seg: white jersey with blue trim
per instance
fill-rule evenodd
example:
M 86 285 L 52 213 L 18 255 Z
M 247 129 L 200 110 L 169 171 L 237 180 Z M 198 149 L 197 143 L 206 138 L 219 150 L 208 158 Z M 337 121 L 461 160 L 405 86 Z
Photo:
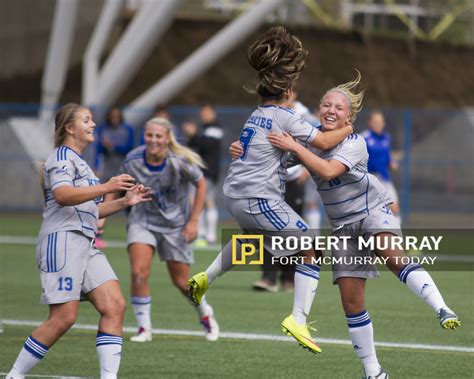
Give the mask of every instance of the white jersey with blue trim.
M 133 176 L 139 183 L 151 188 L 153 200 L 136 205 L 129 210 L 128 225 L 135 224 L 155 232 L 164 232 L 184 227 L 188 221 L 190 215 L 191 207 L 189 196 L 190 186 L 202 178 L 203 174 L 200 168 L 196 165 L 191 163 L 182 157 L 170 152 L 160 166 L 153 166 L 146 162 L 146 146 L 139 146 L 127 154 L 119 172 Z
M 344 164 L 348 169 L 348 171 L 339 176 L 328 181 L 321 178 L 318 174 L 312 173 L 313 180 L 315 181 L 324 206 L 333 226 L 339 226 L 357 221 L 367 217 L 371 211 L 379 206 L 391 203 L 391 199 L 387 195 L 384 187 L 376 177 L 368 173 L 367 165 L 368 159 L 368 155 L 366 143 L 363 137 L 357 134 L 352 134 L 331 150 L 323 151 L 311 148 L 311 151 L 323 159 L 328 160 L 336 160 Z
M 87 187 L 99 184 L 99 180 L 93 172 L 85 160 L 72 149 L 66 146 L 60 146 L 54 150 L 45 162 L 44 175 L 44 185 L 45 207 L 43 213 L 43 220 L 39 236 L 41 238 L 51 233 L 61 231 L 78 231 L 91 238 L 95 238 L 97 228 L 98 214 L 98 204 L 103 201 L 103 197 L 101 196 L 89 201 L 73 206 L 62 206 L 57 203 L 53 195 L 53 191 L 62 186 L 81 187 Z
M 290 109 L 272 105 L 263 105 L 253 112 L 246 122 L 241 132 L 240 139 L 244 151 L 241 157 L 233 161 L 230 166 L 227 177 L 225 178 L 223 190 L 225 195 L 235 199 L 256 197 L 261 198 L 279 200 L 283 198 L 287 176 L 286 163 L 290 154 L 272 146 L 267 138 L 269 133 L 279 133 L 286 132 L 290 134 L 296 139 L 305 144 L 309 144 L 316 136 L 318 129 L 314 127 L 301 116 Z

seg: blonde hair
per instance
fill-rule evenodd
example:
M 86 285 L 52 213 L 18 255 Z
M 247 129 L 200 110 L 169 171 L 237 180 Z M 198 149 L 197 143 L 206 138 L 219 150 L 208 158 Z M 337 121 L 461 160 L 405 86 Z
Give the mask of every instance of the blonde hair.
M 364 95 L 364 90 L 357 92 L 355 91 L 356 87 L 360 84 L 361 80 L 361 76 L 360 72 L 356 68 L 357 77 L 353 80 L 349 82 L 330 89 L 325 93 L 321 101 L 322 102 L 325 96 L 330 92 L 336 92 L 340 93 L 344 95 L 348 101 L 349 108 L 351 113 L 351 122 L 353 123 L 356 119 L 357 115 L 362 109 L 362 103 Z
M 248 60 L 250 64 L 257 72 L 256 84 L 254 88 L 243 87 L 249 92 L 259 94 L 262 98 L 280 100 L 284 98 L 285 91 L 293 88 L 301 72 L 305 66 L 305 60 L 308 54 L 301 42 L 297 37 L 292 35 L 282 26 L 270 28 L 257 40 L 248 48 Z
M 184 146 L 177 142 L 176 138 L 172 129 L 173 126 L 170 121 L 162 117 L 156 117 L 151 119 L 146 123 L 145 128 L 150 124 L 155 124 L 164 127 L 168 133 L 169 139 L 168 149 L 172 152 L 177 155 L 185 158 L 189 163 L 194 164 L 202 168 L 205 168 L 205 165 L 201 157 L 196 153 L 190 149 Z
M 66 125 L 74 122 L 77 112 L 82 109 L 86 109 L 85 107 L 79 104 L 73 103 L 68 103 L 63 106 L 56 112 L 55 119 L 54 142 L 55 149 L 63 144 L 66 137 Z M 44 181 L 45 165 L 45 161 L 41 161 L 38 168 L 39 170 L 39 177 L 40 185 L 44 192 Z

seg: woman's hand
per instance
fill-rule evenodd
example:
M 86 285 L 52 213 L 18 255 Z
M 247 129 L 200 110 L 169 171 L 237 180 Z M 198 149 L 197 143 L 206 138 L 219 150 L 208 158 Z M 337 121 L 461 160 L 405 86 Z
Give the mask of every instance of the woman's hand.
M 151 193 L 151 188 L 145 187 L 141 184 L 137 184 L 128 190 L 123 198 L 127 207 L 131 207 L 140 203 L 150 201 L 152 200 Z
M 295 141 L 291 135 L 285 132 L 282 134 L 270 133 L 267 138 L 273 146 L 285 151 L 294 152 L 298 148 L 299 144 Z
M 194 241 L 197 237 L 198 231 L 198 221 L 196 220 L 189 220 L 188 222 L 183 229 L 182 233 L 188 243 L 190 243 Z
M 244 152 L 240 141 L 238 140 L 232 143 L 229 148 L 229 153 L 232 159 L 238 159 L 242 156 L 243 152 Z
M 122 191 L 127 191 L 132 189 L 135 185 L 136 180 L 131 176 L 127 174 L 120 174 L 122 175 L 115 176 L 110 179 L 105 185 L 108 193 Z

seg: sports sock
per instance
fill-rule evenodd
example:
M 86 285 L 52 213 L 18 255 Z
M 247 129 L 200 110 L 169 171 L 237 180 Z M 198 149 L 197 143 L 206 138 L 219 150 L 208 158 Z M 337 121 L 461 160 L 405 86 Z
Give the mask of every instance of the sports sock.
M 206 232 L 206 240 L 210 243 L 215 243 L 216 241 L 216 231 L 218 219 L 218 212 L 216 208 L 212 208 L 207 208 L 206 213 L 206 227 L 207 225 Z
M 399 279 L 407 285 L 410 290 L 423 300 L 437 312 L 440 308 L 446 307 L 444 300 L 432 278 L 429 273 L 425 271 L 421 265 L 415 264 L 409 264 L 404 266 L 398 275 Z
M 212 263 L 205 271 L 208 276 L 208 284 L 210 284 L 219 276 L 230 270 L 233 266 L 232 261 L 232 243 L 230 240 L 223 248 Z M 239 244 L 241 242 L 236 242 Z
M 306 323 L 306 320 L 311 308 L 316 292 L 319 281 L 320 266 L 308 264 L 297 264 L 295 269 L 294 288 L 294 302 L 292 314 L 297 324 L 301 324 Z
M 41 343 L 37 340 L 31 336 L 29 336 L 26 341 L 17 358 L 12 368 L 9 373 L 6 377 L 22 378 L 32 370 L 45 356 L 49 349 L 47 346 Z
M 377 359 L 374 343 L 373 332 L 373 327 L 368 312 L 365 310 L 360 313 L 352 315 L 346 315 L 349 333 L 355 353 L 361 361 L 363 365 L 365 374 L 367 376 L 374 376 L 380 373 L 381 367 Z
M 122 346 L 122 337 L 104 333 L 98 332 L 96 339 L 96 347 L 99 358 L 100 368 L 100 379 L 116 379 L 120 366 Z
M 212 312 L 212 308 L 207 302 L 205 296 L 204 296 L 201 301 L 200 305 L 199 305 L 195 307 L 198 313 L 200 318 L 207 316 Z
M 138 327 L 148 330 L 151 330 L 151 306 L 152 296 L 132 296 L 131 300 L 132 306 L 136 319 Z

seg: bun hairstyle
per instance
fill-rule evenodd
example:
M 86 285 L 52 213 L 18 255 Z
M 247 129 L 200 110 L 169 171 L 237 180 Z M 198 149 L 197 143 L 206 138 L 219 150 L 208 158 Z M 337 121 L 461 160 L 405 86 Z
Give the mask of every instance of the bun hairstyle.
M 257 40 L 248 48 L 248 60 L 250 64 L 257 72 L 257 78 L 255 88 L 245 88 L 248 92 L 256 93 L 265 99 L 272 99 L 279 100 L 283 99 L 285 91 L 292 88 L 298 79 L 301 72 L 305 66 L 305 60 L 309 52 L 304 49 L 302 43 L 297 37 L 290 34 L 284 27 L 279 26 L 270 28 Z

